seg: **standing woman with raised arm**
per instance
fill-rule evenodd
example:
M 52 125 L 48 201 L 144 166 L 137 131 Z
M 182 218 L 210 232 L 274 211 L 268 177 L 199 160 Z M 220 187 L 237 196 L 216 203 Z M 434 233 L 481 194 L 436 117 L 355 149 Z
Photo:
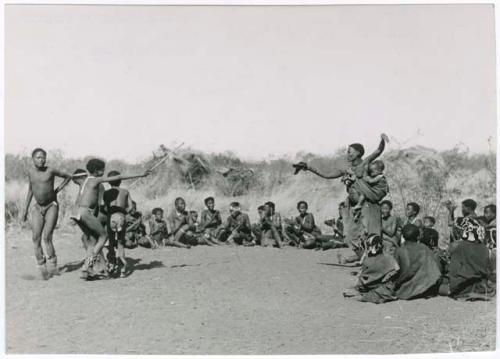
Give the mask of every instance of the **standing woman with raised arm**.
M 359 194 L 354 188 L 353 184 L 357 179 L 361 179 L 366 173 L 368 164 L 381 155 L 389 138 L 384 134 L 382 134 L 380 143 L 377 149 L 371 154 L 363 159 L 364 151 L 364 146 L 358 143 L 355 143 L 348 146 L 346 159 L 349 164 L 347 168 L 334 168 L 332 172 L 328 175 L 324 174 L 302 162 L 295 165 L 296 171 L 305 170 L 309 171 L 325 179 L 334 179 L 342 177 L 342 181 L 346 186 L 348 194 L 348 199 L 342 215 L 344 222 L 344 232 L 347 244 L 352 248 L 356 255 L 346 259 L 342 258 L 341 262 L 352 262 L 357 261 L 361 258 L 363 251 L 361 239 L 365 236 L 371 234 L 381 235 L 382 221 L 381 216 L 380 203 L 367 198 L 362 206 L 360 215 L 355 217 L 351 208 L 358 204 Z

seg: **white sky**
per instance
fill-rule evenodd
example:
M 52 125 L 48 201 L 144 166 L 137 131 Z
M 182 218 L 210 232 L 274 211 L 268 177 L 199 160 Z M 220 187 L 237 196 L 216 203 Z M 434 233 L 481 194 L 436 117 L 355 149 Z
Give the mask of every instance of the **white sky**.
M 494 11 L 492 5 L 257 7 L 89 6 L 22 6 L 8 5 L 5 14 L 5 38 L 6 83 L 5 150 L 12 153 L 25 152 L 39 146 L 49 149 L 61 148 L 70 156 L 96 155 L 133 160 L 146 156 L 160 144 L 185 143 L 199 149 L 216 152 L 231 150 L 247 159 L 303 151 L 329 154 L 351 142 L 362 142 L 370 148 L 375 146 L 382 131 L 402 141 L 414 137 L 420 128 L 423 135 L 407 143 L 446 149 L 462 141 L 474 152 L 488 151 L 488 137 L 496 135 L 495 108 L 495 66 Z

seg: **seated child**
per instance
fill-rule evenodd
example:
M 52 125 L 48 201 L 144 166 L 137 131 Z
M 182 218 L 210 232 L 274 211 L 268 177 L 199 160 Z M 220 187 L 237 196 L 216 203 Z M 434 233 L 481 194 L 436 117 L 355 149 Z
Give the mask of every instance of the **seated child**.
M 393 255 L 396 248 L 400 246 L 400 239 L 397 234 L 398 222 L 398 218 L 391 214 L 393 207 L 392 201 L 387 200 L 381 201 L 382 227 L 382 237 L 384 249 L 384 253 L 388 254 Z
M 422 235 L 419 242 L 424 244 L 432 250 L 438 249 L 439 233 L 433 228 L 436 221 L 434 217 L 430 216 L 423 217 L 423 222 Z
M 137 247 L 138 245 L 147 248 L 154 248 L 154 244 L 150 237 L 146 235 L 146 230 L 145 226 L 143 222 L 143 217 L 141 212 L 137 210 L 137 205 L 135 201 L 132 201 L 132 207 L 128 211 L 126 218 L 126 225 L 125 244 L 125 248 L 132 249 Z
M 485 243 L 489 250 L 490 256 L 490 270 L 491 274 L 490 276 L 490 280 L 495 283 L 496 281 L 496 217 L 496 205 L 491 204 L 484 207 L 484 213 L 482 225 L 483 225 L 485 232 Z
M 204 200 L 205 205 L 207 208 L 201 212 L 200 229 L 206 241 L 210 242 L 214 244 L 219 244 L 217 239 L 220 231 L 222 227 L 222 219 L 219 211 L 215 209 L 215 201 L 213 197 L 209 197 Z
M 392 255 L 384 253 L 382 240 L 380 236 L 372 235 L 367 240 L 367 256 L 363 259 L 361 270 L 358 276 L 358 282 L 354 288 L 355 292 L 349 291 L 344 292 L 344 297 L 352 297 L 364 302 L 381 303 L 398 300 L 394 293 L 394 283 L 393 279 L 399 270 L 399 266 Z
M 278 248 L 282 248 L 282 227 L 281 218 L 280 214 L 275 211 L 275 203 L 269 201 L 264 204 L 266 214 L 261 222 L 262 235 L 261 240 L 261 246 L 267 246 L 270 244 Z
M 257 245 L 261 245 L 262 241 L 262 224 L 264 223 L 266 216 L 266 207 L 263 205 L 261 205 L 257 208 L 259 220 L 258 223 L 254 223 L 252 226 L 252 232 L 255 238 L 256 243 Z
M 253 245 L 252 231 L 252 227 L 248 215 L 242 212 L 239 202 L 231 202 L 229 211 L 230 213 L 224 226 L 220 233 L 219 240 L 228 244 L 249 245 Z
M 306 249 L 312 249 L 316 247 L 316 240 L 321 234 L 321 230 L 316 226 L 313 215 L 307 212 L 308 208 L 308 204 L 304 200 L 297 203 L 297 210 L 299 211 L 299 215 L 295 219 L 293 223 L 289 223 L 285 228 L 285 231 L 290 239 L 292 245 L 299 246 Z
M 149 231 L 150 231 L 149 235 L 152 240 L 156 246 L 160 245 L 165 246 L 166 241 L 168 237 L 168 233 L 167 224 L 163 217 L 164 213 L 163 209 L 157 207 L 152 210 L 152 216 L 149 222 Z
M 198 212 L 193 210 L 190 210 L 189 212 L 189 216 L 190 216 L 195 227 L 195 233 L 200 233 L 200 228 L 201 230 L 198 220 Z

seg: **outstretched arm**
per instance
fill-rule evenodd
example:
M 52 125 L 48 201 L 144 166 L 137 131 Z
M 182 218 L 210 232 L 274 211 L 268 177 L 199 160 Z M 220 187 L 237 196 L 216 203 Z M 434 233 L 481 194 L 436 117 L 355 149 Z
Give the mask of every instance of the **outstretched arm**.
M 389 140 L 386 134 L 382 134 L 381 136 L 381 140 L 377 149 L 371 154 L 366 157 L 365 158 L 363 162 L 368 163 L 372 162 L 382 154 L 385 148 L 385 143 L 388 142 L 389 142 Z
M 98 183 L 103 183 L 108 182 L 125 180 L 139 178 L 145 177 L 149 175 L 151 171 L 146 171 L 145 173 L 137 175 L 125 175 L 109 176 L 105 176 L 97 178 Z
M 325 179 L 334 179 L 339 178 L 345 174 L 347 172 L 340 169 L 336 169 L 336 168 L 328 175 L 323 174 L 314 168 L 307 166 L 306 170 L 307 170 L 315 174 L 320 177 L 324 178 Z
M 28 211 L 33 195 L 31 183 L 31 180 L 29 183 L 27 196 L 26 197 L 25 203 L 22 214 L 22 220 L 24 223 L 27 219 Z

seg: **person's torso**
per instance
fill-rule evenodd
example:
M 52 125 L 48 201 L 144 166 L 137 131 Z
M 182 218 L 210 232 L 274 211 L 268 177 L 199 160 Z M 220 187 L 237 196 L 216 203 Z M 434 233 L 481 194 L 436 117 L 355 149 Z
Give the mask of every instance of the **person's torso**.
M 38 204 L 44 206 L 56 200 L 56 194 L 54 188 L 54 175 L 51 169 L 47 167 L 44 171 L 33 170 L 31 169 L 28 174 L 32 190 L 33 196 Z
M 217 210 L 211 211 L 207 209 L 202 211 L 201 216 L 201 221 L 205 226 L 205 228 L 214 228 L 218 227 L 221 223 L 220 213 Z

